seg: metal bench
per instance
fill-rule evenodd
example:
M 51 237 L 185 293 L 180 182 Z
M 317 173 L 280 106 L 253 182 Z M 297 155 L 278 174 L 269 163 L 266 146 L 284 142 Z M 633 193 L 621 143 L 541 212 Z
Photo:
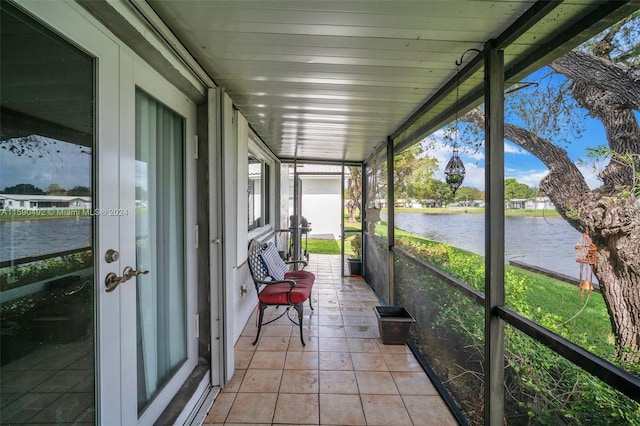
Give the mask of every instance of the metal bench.
M 248 251 L 248 264 L 258 297 L 259 306 L 258 332 L 253 344 L 254 346 L 258 341 L 264 318 L 264 310 L 269 306 L 286 306 L 285 310 L 277 317 L 265 323 L 265 325 L 275 321 L 285 315 L 295 324 L 299 326 L 301 343 L 305 346 L 303 335 L 303 303 L 309 299 L 309 306 L 313 310 L 310 296 L 315 278 L 313 273 L 303 270 L 285 272 L 283 279 L 274 279 L 267 268 L 263 255 L 268 248 L 270 254 L 275 248 L 254 239 L 249 242 Z M 302 264 L 303 268 L 307 265 L 307 261 L 298 261 L 284 262 L 278 257 L 279 261 L 286 265 L 297 263 Z M 297 321 L 288 315 L 292 306 L 297 313 Z

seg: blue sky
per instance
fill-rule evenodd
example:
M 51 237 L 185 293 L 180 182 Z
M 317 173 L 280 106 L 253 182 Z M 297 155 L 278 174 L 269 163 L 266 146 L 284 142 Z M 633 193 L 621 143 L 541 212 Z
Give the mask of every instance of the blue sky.
M 0 149 L 0 191 L 7 187 L 22 183 L 30 183 L 46 191 L 50 184 L 55 183 L 67 190 L 77 186 L 91 187 L 92 183 L 91 176 L 91 155 L 85 153 L 91 149 L 66 142 L 58 141 L 54 144 L 52 139 L 37 137 L 44 142 L 39 145 L 45 147 L 30 159 L 27 155 L 18 156 L 5 149 Z M 3 140 L 0 144 L 9 144 Z
M 547 167 L 536 157 L 511 142 L 505 141 L 505 178 L 514 178 L 519 182 L 534 187 L 539 187 L 540 180 L 549 173 Z M 589 119 L 583 136 L 570 144 L 567 148 L 568 155 L 574 162 L 578 163 L 580 159 L 585 159 L 585 148 L 606 144 L 606 139 L 603 127 L 598 120 Z M 478 152 L 472 153 L 460 147 L 459 154 L 465 165 L 467 175 L 462 186 L 469 186 L 484 190 L 485 183 L 484 154 L 484 148 L 480 148 Z M 439 168 L 434 177 L 444 181 L 444 169 L 452 154 L 451 146 L 442 142 L 442 132 L 436 132 L 434 136 L 435 142 L 432 148 L 428 150 L 428 155 L 433 156 L 439 160 Z M 593 171 L 591 166 L 577 165 L 585 178 L 588 185 L 593 189 L 600 186 L 601 182 Z
M 607 145 L 606 134 L 601 121 L 588 116 L 586 109 L 578 109 L 584 128 L 583 134 L 576 136 L 568 133 L 562 136 L 571 141 L 568 145 L 564 146 L 567 151 L 569 158 L 575 162 L 582 173 L 589 187 L 593 189 L 599 187 L 601 183 L 593 169 L 593 165 L 583 165 L 578 162 L 586 159 L 586 148 Z M 549 173 L 547 167 L 533 155 L 509 141 L 505 141 L 505 178 L 514 178 L 519 182 L 532 187 L 539 187 L 540 180 Z M 480 148 L 477 152 L 471 152 L 461 146 L 458 151 L 465 165 L 467 173 L 463 186 L 469 186 L 484 190 L 484 147 Z M 437 178 L 444 180 L 444 169 L 453 152 L 451 146 L 444 143 L 444 133 L 441 129 L 433 135 L 430 140 L 434 142 L 427 154 L 436 157 L 440 166 L 436 174 Z M 522 80 L 540 82 L 541 86 L 545 84 L 556 85 L 566 80 L 563 76 L 555 75 L 546 81 L 544 76 L 549 75 L 549 67 L 544 67 Z M 515 124 L 520 124 L 506 109 L 505 121 Z

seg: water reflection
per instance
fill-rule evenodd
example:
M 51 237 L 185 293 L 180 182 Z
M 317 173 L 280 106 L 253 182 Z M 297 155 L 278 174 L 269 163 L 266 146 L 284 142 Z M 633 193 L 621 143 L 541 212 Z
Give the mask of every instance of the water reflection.
M 533 217 L 505 217 L 505 260 L 515 260 L 578 278 L 580 269 L 575 261 L 575 244 L 581 239 L 581 234 L 562 219 Z M 437 214 L 415 213 L 396 213 L 395 218 L 396 227 L 415 234 L 467 250 L 484 256 L 485 233 L 484 216 L 480 214 Z

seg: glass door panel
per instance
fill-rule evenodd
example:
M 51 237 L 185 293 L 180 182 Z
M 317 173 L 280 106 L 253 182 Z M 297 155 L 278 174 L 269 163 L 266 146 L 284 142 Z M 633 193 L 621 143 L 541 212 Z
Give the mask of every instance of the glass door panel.
M 28 424 L 95 423 L 95 300 L 94 257 L 96 217 L 92 215 L 95 202 L 94 177 L 94 59 L 81 51 L 5 1 L 0 6 L 0 38 L 2 57 L 0 64 L 0 391 L 1 398 L 0 418 L 3 423 Z
M 184 186 L 184 119 L 180 116 L 141 90 L 136 90 L 136 213 L 135 217 L 136 253 L 136 270 L 142 272 L 137 277 L 137 355 L 138 411 L 140 412 L 149 404 L 187 357 L 184 211 L 185 207 Z

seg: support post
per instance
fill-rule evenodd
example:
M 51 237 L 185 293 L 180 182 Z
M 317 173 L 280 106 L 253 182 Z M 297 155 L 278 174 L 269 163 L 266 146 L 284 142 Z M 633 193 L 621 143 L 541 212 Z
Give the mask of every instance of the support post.
M 394 256 L 393 248 L 395 245 L 394 188 L 395 187 L 393 178 L 394 174 L 394 158 L 393 139 L 389 136 L 387 139 L 386 149 L 387 167 L 387 221 L 388 257 L 389 291 L 389 305 L 394 307 L 395 301 L 394 260 Z
M 494 426 L 503 425 L 504 419 L 504 324 L 497 314 L 496 307 L 504 305 L 504 248 L 505 244 L 504 205 L 504 58 L 502 50 L 496 48 L 493 40 L 485 45 L 484 61 L 485 73 L 484 82 L 485 104 L 485 192 L 486 209 L 485 214 L 485 351 L 485 369 L 484 422 L 485 426 Z

